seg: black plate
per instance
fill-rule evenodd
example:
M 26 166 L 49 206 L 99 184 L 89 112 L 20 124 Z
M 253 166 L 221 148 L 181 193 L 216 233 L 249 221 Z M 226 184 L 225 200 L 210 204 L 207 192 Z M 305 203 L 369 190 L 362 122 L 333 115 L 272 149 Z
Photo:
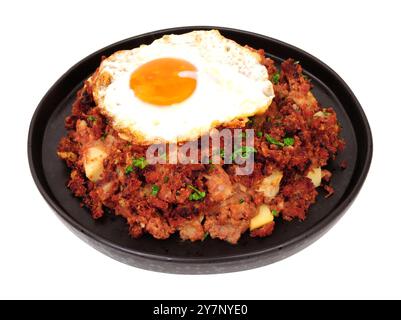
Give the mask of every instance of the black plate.
M 262 266 L 290 256 L 313 242 L 326 232 L 345 212 L 357 195 L 368 173 L 372 155 L 372 138 L 368 122 L 358 101 L 348 86 L 332 69 L 311 55 L 293 46 L 265 36 L 233 29 L 206 26 L 208 27 L 182 27 L 156 31 L 124 40 L 97 51 L 72 67 L 55 83 L 42 100 L 34 113 L 30 127 L 28 141 L 28 154 L 31 171 L 36 184 L 44 198 L 65 224 L 79 237 L 100 251 L 119 261 L 141 268 L 162 272 L 195 274 L 232 272 Z M 337 113 L 340 122 L 343 127 L 342 135 L 347 143 L 345 151 L 329 166 L 333 173 L 332 183 L 336 191 L 332 197 L 325 200 L 321 191 L 316 202 L 310 209 L 307 218 L 304 222 L 293 221 L 289 223 L 279 220 L 272 236 L 260 239 L 244 235 L 237 245 L 231 245 L 222 241 L 209 239 L 194 243 L 180 241 L 177 236 L 161 241 L 148 236 L 135 240 L 128 235 L 128 227 L 123 219 L 109 213 L 99 221 L 93 220 L 86 208 L 81 208 L 79 199 L 75 198 L 65 186 L 69 173 L 64 161 L 59 160 L 56 155 L 56 149 L 59 139 L 66 134 L 64 127 L 64 119 L 70 112 L 77 90 L 82 86 L 83 82 L 98 66 L 102 56 L 107 56 L 118 50 L 129 49 L 149 43 L 165 34 L 174 33 L 178 34 L 200 29 L 213 29 L 219 29 L 224 36 L 234 40 L 241 44 L 264 49 L 269 57 L 279 61 L 290 57 L 299 60 L 314 85 L 313 92 L 323 106 L 332 106 Z M 341 170 L 337 164 L 344 159 L 349 163 L 347 170 Z

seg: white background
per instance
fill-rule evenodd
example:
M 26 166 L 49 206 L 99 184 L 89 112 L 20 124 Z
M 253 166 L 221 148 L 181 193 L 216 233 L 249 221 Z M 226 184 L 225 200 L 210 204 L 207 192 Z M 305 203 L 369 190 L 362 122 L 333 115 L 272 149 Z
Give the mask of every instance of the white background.
M 401 212 L 399 202 L 401 197 L 399 160 L 401 139 L 400 130 L 401 52 L 400 47 L 401 11 L 397 1 L 264 1 L 187 1 L 82 1 L 13 1 L 2 3 L 0 13 L 0 104 L 1 174 L 0 193 L 1 205 L 0 228 L 0 298 L 133 298 L 211 299 L 346 298 L 401 298 Z M 29 122 L 38 102 L 54 82 L 72 65 L 95 50 L 127 37 L 158 29 L 186 25 L 220 25 L 262 33 L 295 45 L 318 57 L 332 67 L 351 87 L 363 106 L 371 125 L 374 139 L 374 154 L 370 173 L 361 192 L 351 208 L 335 227 L 313 245 L 286 260 L 258 269 L 230 274 L 199 276 L 182 276 L 157 273 L 137 269 L 117 262 L 92 249 L 67 230 L 43 200 L 33 183 L 28 166 L 26 144 Z

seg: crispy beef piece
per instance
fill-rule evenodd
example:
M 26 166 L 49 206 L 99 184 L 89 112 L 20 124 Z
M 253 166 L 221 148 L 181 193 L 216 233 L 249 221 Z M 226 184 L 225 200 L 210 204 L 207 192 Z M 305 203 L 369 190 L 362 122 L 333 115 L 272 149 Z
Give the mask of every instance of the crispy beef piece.
M 205 232 L 201 223 L 198 219 L 190 219 L 192 220 L 188 220 L 179 226 L 178 231 L 179 229 L 180 238 L 184 240 L 188 240 L 193 241 L 201 240 L 205 237 Z
M 247 193 L 241 190 L 244 188 L 239 185 L 235 185 L 232 195 L 228 198 L 209 207 L 204 226 L 205 230 L 209 233 L 212 238 L 218 238 L 226 241 L 235 244 L 243 233 L 249 228 L 250 219 L 256 215 L 256 207 Z
M 206 184 L 208 191 L 208 195 L 210 198 L 210 200 L 216 202 L 223 201 L 229 197 L 233 194 L 233 187 L 228 174 L 224 170 L 221 166 L 216 165 L 209 173 L 205 176 L 207 180 L 205 184 Z
M 260 228 L 253 230 L 250 232 L 251 237 L 265 237 L 271 235 L 274 229 L 275 223 L 273 220 L 272 222 L 268 223 Z
M 310 179 L 305 177 L 300 177 L 288 182 L 282 189 L 282 194 L 285 198 L 284 207 L 282 213 L 283 219 L 291 221 L 293 218 L 297 218 L 301 220 L 305 219 L 306 212 L 310 205 L 315 202 L 315 198 L 317 194 L 317 192 Z

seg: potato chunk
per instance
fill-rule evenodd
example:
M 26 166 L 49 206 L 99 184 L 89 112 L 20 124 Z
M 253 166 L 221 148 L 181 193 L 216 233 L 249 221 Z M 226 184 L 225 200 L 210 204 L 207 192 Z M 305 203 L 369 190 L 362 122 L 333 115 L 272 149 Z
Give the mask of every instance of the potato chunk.
M 73 162 L 76 161 L 77 157 L 77 155 L 75 153 L 71 152 L 57 152 L 58 156 L 62 159 L 64 160 L 68 160 Z
M 95 182 L 99 179 L 102 174 L 104 169 L 103 165 L 103 161 L 107 156 L 105 149 L 100 145 L 94 145 L 96 146 L 89 147 L 84 154 L 84 165 L 85 173 L 89 180 Z
M 260 184 L 258 189 L 257 191 L 263 193 L 265 197 L 270 199 L 274 197 L 278 194 L 281 180 L 283 176 L 283 172 L 279 171 L 280 170 L 275 170 L 271 175 L 264 178 Z
M 316 112 L 313 116 L 314 117 L 324 117 L 324 113 L 321 111 Z
M 307 178 L 311 179 L 312 182 L 315 187 L 319 187 L 321 183 L 322 174 L 321 169 L 321 167 L 316 167 L 309 171 L 307 175 Z
M 250 220 L 250 229 L 251 231 L 255 229 L 259 228 L 273 221 L 274 217 L 270 210 L 268 206 L 264 204 L 263 204 L 258 207 L 257 211 L 257 215 Z

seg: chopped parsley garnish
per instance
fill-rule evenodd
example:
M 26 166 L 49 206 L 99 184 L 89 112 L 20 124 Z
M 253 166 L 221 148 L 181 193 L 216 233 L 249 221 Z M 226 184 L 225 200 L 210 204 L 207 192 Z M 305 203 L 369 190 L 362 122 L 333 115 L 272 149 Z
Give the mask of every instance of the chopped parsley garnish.
M 192 201 L 196 201 L 203 200 L 203 199 L 205 196 L 205 192 L 200 192 L 202 193 L 193 193 L 189 196 L 189 200 Z
M 151 194 L 153 196 L 157 196 L 158 193 L 160 189 L 157 185 L 152 185 L 152 189 Z
M 251 146 L 241 146 L 239 147 L 234 149 L 230 159 L 234 161 L 238 156 L 244 159 L 248 159 L 251 154 L 256 152 L 255 148 Z M 225 158 L 225 151 L 222 147 L 222 149 L 220 149 L 220 156 L 223 158 Z
M 292 146 L 293 145 L 295 141 L 293 137 L 287 137 L 283 139 L 283 142 L 279 141 L 272 137 L 268 134 L 265 134 L 265 137 L 268 142 L 275 145 L 282 147 L 288 146 Z
M 257 137 L 259 137 L 259 138 L 263 136 L 263 132 L 259 131 L 258 133 L 257 131 Z
M 273 216 L 276 217 L 277 217 L 279 213 L 278 212 L 278 211 L 274 209 L 271 211 Z
M 256 151 L 254 147 L 250 146 L 242 146 L 240 147 L 235 149 L 232 155 L 232 160 L 233 160 L 238 156 L 239 156 L 244 159 L 247 159 L 252 153 L 256 153 Z
M 194 191 L 194 192 L 190 194 L 189 199 L 189 200 L 193 201 L 197 201 L 202 200 L 206 197 L 206 192 L 200 190 L 191 185 L 187 185 L 188 187 Z
M 133 159 L 132 165 L 141 169 L 143 169 L 147 166 L 147 162 L 145 158 L 143 157 L 139 157 L 141 158 Z
M 87 117 L 87 121 L 88 120 L 92 122 L 95 122 L 96 121 L 96 117 L 95 117 L 91 115 Z
M 101 137 L 101 140 L 104 141 L 107 136 L 107 132 L 104 132 Z
M 210 233 L 206 232 L 203 237 L 202 240 L 203 241 L 210 235 L 208 234 Z
M 132 165 L 128 165 L 130 166 L 127 166 L 125 170 L 125 174 L 127 175 L 133 172 L 133 170 L 134 170 Z
M 125 168 L 125 173 L 128 174 L 132 172 L 133 172 L 135 166 L 136 167 L 140 169 L 144 169 L 147 165 L 147 162 L 145 158 L 144 157 L 140 157 L 142 158 L 133 159 L 132 164 Z
M 284 147 L 284 143 L 281 142 L 275 139 L 268 134 L 265 134 L 265 137 L 267 141 L 271 144 L 278 145 L 276 146 Z
M 292 146 L 294 143 L 294 138 L 290 137 L 287 137 L 283 139 L 284 145 L 287 146 Z
M 239 201 L 240 205 L 241 204 L 245 202 L 245 200 L 241 198 Z
M 254 122 L 254 118 L 252 117 L 251 116 L 248 120 L 247 124 L 250 126 L 253 126 Z
M 277 85 L 279 82 L 280 77 L 280 73 L 276 72 L 278 73 L 276 73 L 272 76 L 272 80 L 275 85 Z

